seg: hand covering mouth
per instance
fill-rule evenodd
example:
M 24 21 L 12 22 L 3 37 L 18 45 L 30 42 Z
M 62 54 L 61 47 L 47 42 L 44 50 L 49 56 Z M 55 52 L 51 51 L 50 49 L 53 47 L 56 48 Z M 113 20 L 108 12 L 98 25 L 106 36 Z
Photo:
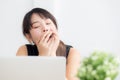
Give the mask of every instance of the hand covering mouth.
M 52 33 L 49 38 L 51 38 L 53 35 L 53 33 Z

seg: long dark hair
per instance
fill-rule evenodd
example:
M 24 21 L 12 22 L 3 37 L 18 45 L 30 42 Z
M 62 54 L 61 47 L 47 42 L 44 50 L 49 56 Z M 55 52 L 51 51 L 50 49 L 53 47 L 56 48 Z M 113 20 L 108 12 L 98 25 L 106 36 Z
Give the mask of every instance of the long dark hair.
M 38 14 L 41 18 L 45 18 L 48 19 L 48 18 L 52 20 L 56 27 L 57 30 L 58 28 L 57 23 L 55 18 L 51 13 L 44 9 L 40 8 L 35 8 L 33 9 L 27 13 L 24 17 L 23 22 L 23 26 L 22 31 L 23 29 L 23 33 L 24 37 L 26 34 L 30 34 L 30 30 L 32 26 L 31 25 L 31 17 L 33 13 L 34 13 Z M 66 47 L 64 43 L 60 40 L 60 42 L 57 50 L 56 53 L 57 56 L 66 56 Z

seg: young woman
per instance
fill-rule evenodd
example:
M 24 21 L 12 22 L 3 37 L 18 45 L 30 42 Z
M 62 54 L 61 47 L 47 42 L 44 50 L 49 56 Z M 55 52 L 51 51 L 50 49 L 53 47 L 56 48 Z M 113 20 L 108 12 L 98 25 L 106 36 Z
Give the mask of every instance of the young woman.
M 27 44 L 20 47 L 18 50 L 16 55 L 19 56 L 62 56 L 66 57 L 66 62 L 67 60 L 66 67 L 66 76 L 67 80 L 78 80 L 76 76 L 78 68 L 79 68 L 80 60 L 80 55 L 78 51 L 71 46 L 69 45 L 64 44 L 59 38 L 57 29 L 58 29 L 56 21 L 54 16 L 50 13 L 44 9 L 40 8 L 35 8 L 33 9 L 26 14 L 23 21 L 23 33 L 24 35 L 31 44 Z

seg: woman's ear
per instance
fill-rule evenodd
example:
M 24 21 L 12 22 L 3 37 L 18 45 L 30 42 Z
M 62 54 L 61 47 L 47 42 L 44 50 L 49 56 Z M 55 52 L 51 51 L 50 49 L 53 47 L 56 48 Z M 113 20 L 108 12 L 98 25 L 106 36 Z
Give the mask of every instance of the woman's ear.
M 33 44 L 33 41 L 30 34 L 25 34 L 25 36 L 29 42 L 29 43 Z

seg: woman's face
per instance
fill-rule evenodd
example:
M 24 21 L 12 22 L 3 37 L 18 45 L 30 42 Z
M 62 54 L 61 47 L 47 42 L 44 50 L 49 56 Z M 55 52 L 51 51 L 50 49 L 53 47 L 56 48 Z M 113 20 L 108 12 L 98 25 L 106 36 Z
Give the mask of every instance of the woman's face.
M 53 33 L 57 33 L 57 30 L 55 25 L 52 20 L 48 18 L 49 19 L 41 18 L 38 14 L 34 13 L 31 18 L 31 22 L 32 26 L 30 30 L 30 36 L 32 40 L 35 44 L 39 41 L 40 41 L 42 35 L 44 35 L 46 31 L 51 31 Z

